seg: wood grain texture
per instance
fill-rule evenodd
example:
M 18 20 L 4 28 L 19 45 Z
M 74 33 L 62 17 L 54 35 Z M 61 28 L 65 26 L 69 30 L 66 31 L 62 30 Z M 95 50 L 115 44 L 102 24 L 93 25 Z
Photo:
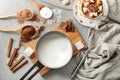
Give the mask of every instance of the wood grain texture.
M 73 32 L 66 32 L 65 30 L 58 26 L 55 27 L 54 27 L 50 30 L 53 31 L 57 31 L 61 32 L 65 34 L 71 39 L 73 46 L 74 52 L 73 51 L 73 56 L 77 54 L 78 54 L 78 52 L 82 50 L 82 49 L 86 49 L 87 47 L 87 46 L 82 37 L 79 33 L 75 27 L 75 31 Z M 25 48 L 30 47 L 34 50 L 35 50 L 35 45 L 36 47 L 37 41 L 40 39 L 35 39 L 37 40 L 32 41 L 25 45 Z M 84 48 L 81 49 L 81 50 L 77 50 L 77 49 L 74 45 L 76 42 L 77 42 L 80 41 L 84 44 Z M 42 76 L 49 72 L 51 69 L 46 67 L 44 67 L 40 72 L 40 73 Z M 30 58 L 31 58 L 31 59 L 33 62 L 34 63 L 38 61 L 38 60 L 35 53 L 33 53 Z M 69 18 L 67 21 L 71 21 Z M 73 25 L 74 25 L 74 24 L 73 23 Z

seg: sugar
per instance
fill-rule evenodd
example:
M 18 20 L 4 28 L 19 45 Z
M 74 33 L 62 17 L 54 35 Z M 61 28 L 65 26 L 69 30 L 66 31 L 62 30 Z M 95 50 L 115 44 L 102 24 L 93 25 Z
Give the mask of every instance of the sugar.
M 79 50 L 83 48 L 84 48 L 84 46 L 82 42 L 80 41 L 79 41 L 75 43 L 76 48 Z
M 26 57 L 30 57 L 34 51 L 32 48 L 29 47 L 25 49 L 23 53 L 24 53 Z
M 47 19 L 51 18 L 53 14 L 51 9 L 47 7 L 43 7 L 40 11 L 40 15 L 44 18 Z

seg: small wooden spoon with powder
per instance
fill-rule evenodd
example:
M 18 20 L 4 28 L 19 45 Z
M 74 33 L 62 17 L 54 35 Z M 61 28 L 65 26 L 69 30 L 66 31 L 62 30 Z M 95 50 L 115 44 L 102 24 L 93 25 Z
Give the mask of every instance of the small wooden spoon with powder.
M 11 29 L 11 30 L 0 28 L 0 31 L 5 32 L 10 32 L 17 33 L 25 37 L 32 37 L 30 38 L 35 37 L 36 33 L 37 35 L 37 30 L 35 26 L 30 25 L 26 25 L 22 27 L 17 29 Z
M 0 19 L 13 18 L 15 17 L 19 19 L 25 20 L 29 20 L 33 18 L 34 14 L 32 10 L 30 9 L 26 9 L 22 10 L 16 13 L 16 14 L 5 16 L 0 16 Z
M 40 3 L 35 2 L 34 0 L 30 0 L 30 1 L 35 7 L 42 18 L 47 19 L 51 18 L 53 14 L 51 9 L 44 5 Z

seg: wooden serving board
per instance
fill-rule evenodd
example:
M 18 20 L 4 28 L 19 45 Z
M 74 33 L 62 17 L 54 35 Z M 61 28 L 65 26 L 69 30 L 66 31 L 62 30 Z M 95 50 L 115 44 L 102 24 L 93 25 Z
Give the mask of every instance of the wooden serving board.
M 76 42 L 81 41 L 83 43 L 84 47 L 85 48 L 80 49 L 83 50 L 81 49 L 86 49 L 87 47 L 87 46 L 83 39 L 75 27 L 75 31 L 73 32 L 67 32 L 62 28 L 57 26 L 57 27 L 52 28 L 51 31 L 57 31 L 61 32 L 65 34 L 71 39 L 73 46 L 74 52 L 73 51 L 73 56 L 77 54 L 79 54 L 77 53 L 81 50 L 78 50 L 77 49 L 74 45 Z M 34 50 L 35 50 L 35 45 L 37 44 L 38 40 L 38 39 L 35 40 L 30 42 L 25 45 L 25 48 L 30 47 Z M 51 70 L 50 68 L 44 67 L 40 72 L 40 73 L 42 76 Z M 31 58 L 31 59 L 33 62 L 34 64 L 37 60 L 38 62 L 38 60 L 35 53 L 33 53 L 30 58 Z

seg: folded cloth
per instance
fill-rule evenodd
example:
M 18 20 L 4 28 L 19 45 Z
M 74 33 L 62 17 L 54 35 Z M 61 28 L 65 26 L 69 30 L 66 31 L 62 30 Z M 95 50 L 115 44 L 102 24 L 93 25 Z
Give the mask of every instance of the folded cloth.
M 110 10 L 109 14 L 109 18 L 114 20 L 120 23 L 120 17 L 119 19 L 120 15 L 120 7 L 119 9 L 120 5 L 120 0 L 107 0 L 109 5 L 109 12 Z
M 120 70 L 120 57 L 119 59 L 120 53 L 120 25 L 115 23 L 108 23 L 102 26 L 97 26 L 97 27 L 93 29 L 94 28 L 89 29 L 89 33 L 88 38 L 89 42 L 89 46 L 91 49 L 89 54 L 85 61 L 84 65 L 82 67 L 79 71 L 77 75 L 76 74 L 76 78 L 75 80 L 105 80 L 120 80 L 120 74 L 119 76 Z
M 81 67 L 76 75 L 75 80 L 120 80 L 120 74 L 119 76 L 120 70 L 120 38 L 120 7 L 120 0 L 108 0 L 108 2 L 110 10 L 108 18 L 110 20 L 108 21 L 104 21 L 108 23 L 101 22 L 98 26 L 89 29 L 88 38 L 89 43 L 90 51 L 87 58 L 86 58 L 85 62 L 82 67 Z M 116 21 L 114 22 L 113 22 L 110 21 L 111 20 Z M 117 22 L 118 23 L 114 23 L 116 22 Z

